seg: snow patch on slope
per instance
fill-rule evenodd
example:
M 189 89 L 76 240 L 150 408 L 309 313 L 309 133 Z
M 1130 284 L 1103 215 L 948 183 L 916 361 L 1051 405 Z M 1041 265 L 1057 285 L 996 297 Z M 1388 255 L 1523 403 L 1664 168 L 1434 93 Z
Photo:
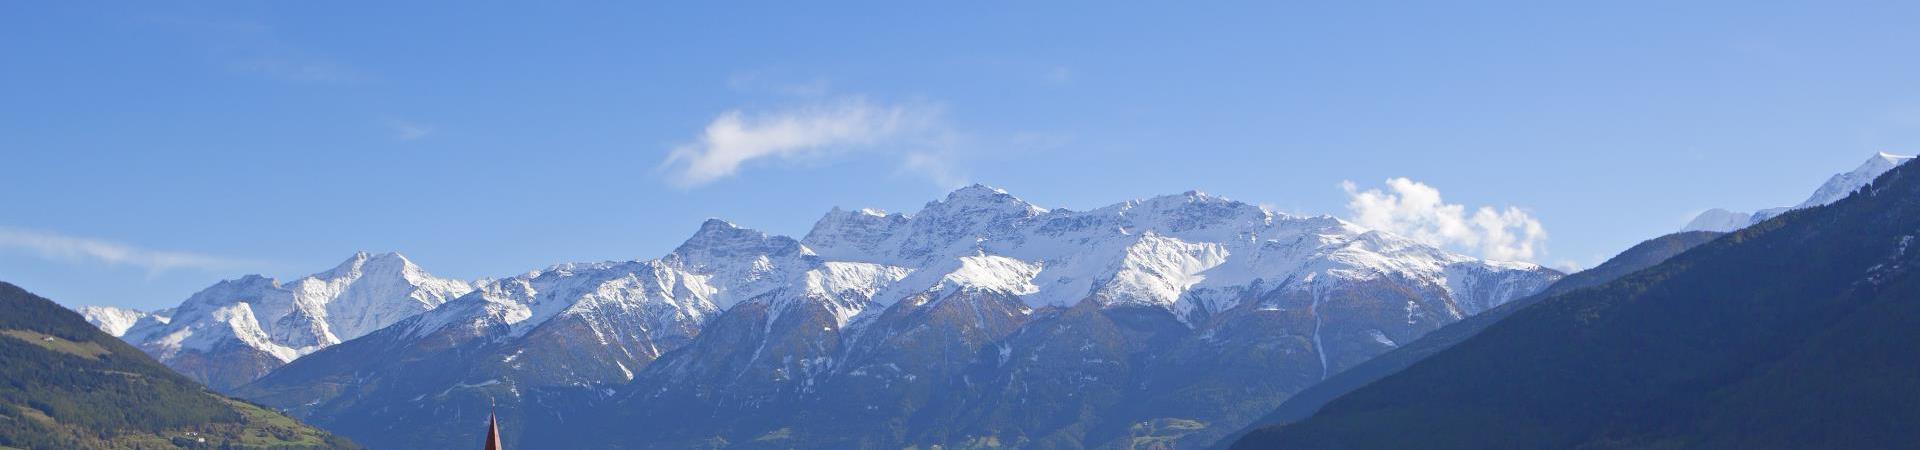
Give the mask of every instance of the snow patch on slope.
M 1128 304 L 1169 308 L 1184 317 L 1192 305 L 1183 303 L 1176 305 L 1181 296 L 1195 286 L 1206 280 L 1204 272 L 1226 264 L 1229 252 L 1224 245 L 1212 243 L 1190 243 L 1149 231 L 1132 245 L 1128 246 L 1118 269 L 1098 293 L 1109 305 Z
M 116 337 L 121 337 L 143 319 L 151 317 L 162 323 L 170 319 L 164 315 L 157 315 L 132 309 L 104 306 L 83 306 L 76 310 L 91 324 Z
M 968 289 L 975 289 L 999 292 L 1015 295 L 1026 295 L 1038 292 L 1039 288 L 1033 284 L 1033 278 L 1042 270 L 1042 265 L 1002 256 L 980 254 L 958 258 L 958 267 L 942 276 L 934 291 L 954 291 Z

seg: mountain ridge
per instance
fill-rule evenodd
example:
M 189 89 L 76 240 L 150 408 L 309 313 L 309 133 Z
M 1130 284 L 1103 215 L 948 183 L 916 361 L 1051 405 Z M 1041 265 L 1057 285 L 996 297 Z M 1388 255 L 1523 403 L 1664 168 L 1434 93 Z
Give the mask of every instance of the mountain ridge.
M 1704 231 L 1731 232 L 1759 223 L 1788 211 L 1825 205 L 1842 199 L 1886 172 L 1911 160 L 1915 157 L 1882 152 L 1878 153 L 1853 170 L 1833 175 L 1801 203 L 1790 207 L 1769 208 L 1751 213 L 1737 212 L 1716 208 L 1704 211 L 1683 227 L 1682 231 Z
M 533 430 L 577 426 L 588 415 L 650 417 L 653 423 L 676 423 L 689 408 L 740 417 L 724 424 L 660 431 L 694 441 L 729 435 L 765 433 L 740 406 L 780 404 L 815 410 L 824 391 L 870 398 L 875 410 L 922 417 L 1003 414 L 962 396 L 930 394 L 929 385 L 1028 370 L 1078 371 L 1074 366 L 1021 368 L 991 364 L 995 344 L 1013 353 L 1079 352 L 1071 349 L 1021 348 L 1007 341 L 1029 326 L 1061 317 L 1143 339 L 1133 344 L 1108 346 L 1094 341 L 1084 358 L 1142 363 L 1100 383 L 1183 369 L 1139 359 L 1156 355 L 1235 364 L 1212 353 L 1229 346 L 1262 355 L 1282 349 L 1312 358 L 1257 356 L 1268 369 L 1300 372 L 1288 385 L 1260 383 L 1263 403 L 1427 331 L 1542 288 L 1561 274 L 1533 264 L 1481 261 L 1328 217 L 1296 217 L 1197 192 L 1127 201 L 1088 211 L 1041 208 L 994 187 L 963 187 L 911 214 L 834 208 L 801 239 L 772 235 L 711 218 L 673 252 L 653 260 L 570 264 L 489 282 L 460 297 L 360 339 L 304 356 L 237 391 L 378 446 L 428 447 L 465 438 L 463 434 L 400 436 L 382 430 L 431 428 L 496 408 L 509 425 Z M 992 429 L 939 431 L 898 425 L 881 434 L 797 437 L 882 445 L 920 438 L 946 444 Z M 672 408 L 587 414 L 613 404 L 664 395 Z M 547 436 L 508 431 L 509 438 L 599 446 L 578 436 Z M 1111 440 L 1127 418 L 1115 417 L 1097 439 Z M 1266 331 L 1233 324 L 1263 322 L 1286 325 Z M 1221 378 L 1202 376 L 1209 389 L 1227 389 Z M 886 350 L 905 345 L 943 357 Z M 878 390 L 859 388 L 877 380 L 895 387 Z M 1254 342 L 1313 342 L 1279 347 Z M 377 355 L 393 364 L 362 362 Z M 998 426 L 1053 426 L 999 422 Z
M 358 337 L 398 321 L 435 308 L 453 296 L 473 289 L 467 282 L 434 277 L 399 253 L 374 254 L 361 251 L 330 269 L 286 282 L 254 274 L 219 282 L 196 293 L 176 307 L 164 310 L 162 315 L 126 314 L 124 310 L 88 307 L 80 308 L 97 325 L 116 327 L 115 334 L 182 373 L 217 390 L 226 391 L 250 381 L 283 364 L 323 348 Z M 118 329 L 127 317 L 136 319 L 123 329 Z

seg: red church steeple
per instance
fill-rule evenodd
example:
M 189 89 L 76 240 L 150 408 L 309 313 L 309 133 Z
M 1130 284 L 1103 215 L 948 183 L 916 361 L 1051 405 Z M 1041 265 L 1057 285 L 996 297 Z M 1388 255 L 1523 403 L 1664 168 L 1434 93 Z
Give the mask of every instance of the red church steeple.
M 488 430 L 485 443 L 485 450 L 504 450 L 500 437 L 495 414 L 490 414 Z

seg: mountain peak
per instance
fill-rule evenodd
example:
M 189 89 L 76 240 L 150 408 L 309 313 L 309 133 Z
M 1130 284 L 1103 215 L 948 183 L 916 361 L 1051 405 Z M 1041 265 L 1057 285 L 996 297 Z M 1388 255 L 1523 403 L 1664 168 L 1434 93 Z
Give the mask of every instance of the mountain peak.
M 1872 176 L 1877 177 L 1877 175 L 1914 158 L 1913 156 L 1900 155 L 1884 152 L 1877 152 L 1874 156 L 1870 158 L 1852 172 L 1861 176 Z
M 280 284 L 279 280 L 259 274 L 248 274 L 232 279 L 220 280 L 207 289 L 211 290 L 217 288 L 241 290 L 242 289 L 267 289 L 278 288 Z
M 985 184 L 976 183 L 958 189 L 950 193 L 947 197 L 950 200 L 958 198 L 979 198 L 1003 195 L 1008 195 L 1007 191 L 1002 189 L 985 185 Z
M 802 240 L 807 247 L 821 255 L 832 258 L 853 259 L 880 253 L 879 247 L 885 241 L 895 235 L 899 228 L 911 220 L 903 214 L 890 214 L 880 210 L 868 208 L 850 211 L 836 207 L 820 218 Z
M 328 271 L 314 275 L 320 278 L 337 278 L 363 272 L 370 266 L 382 268 L 390 267 L 403 272 L 416 267 L 408 258 L 397 252 L 374 253 L 366 251 L 359 251 L 355 254 Z
M 1853 168 L 1853 173 L 1860 173 L 1860 175 L 1878 175 L 1902 163 L 1912 160 L 1912 156 L 1903 156 L 1903 154 L 1889 154 L 1889 152 L 1876 152 L 1872 158 L 1866 158 L 1866 162 L 1860 163 L 1860 167 Z
M 726 220 L 718 218 L 707 218 L 701 225 L 696 234 L 721 233 L 730 232 L 736 230 L 745 230 L 745 228 Z
M 1804 208 L 1829 204 L 1844 198 L 1881 175 L 1913 158 L 1914 157 L 1878 152 L 1859 167 L 1849 172 L 1834 175 L 1811 196 L 1794 208 Z M 1767 214 L 1763 217 L 1756 213 L 1755 223 L 1771 217 L 1776 214 Z
M 1045 209 L 1012 195 L 1005 190 L 981 184 L 974 184 L 951 192 L 944 200 L 930 203 L 916 216 L 930 213 L 939 214 L 943 211 L 952 212 L 975 213 L 983 211 L 999 211 L 1031 216 L 1045 213 Z
M 1709 231 L 1722 232 L 1740 229 L 1753 223 L 1752 213 L 1735 212 L 1720 208 L 1714 208 L 1700 213 L 1684 227 L 1682 231 Z
M 1233 227 L 1250 224 L 1267 225 L 1277 218 L 1286 217 L 1259 206 L 1205 193 L 1197 190 L 1192 190 L 1184 193 L 1165 195 L 1127 202 L 1117 206 L 1122 213 L 1138 220 L 1140 225 L 1174 231 L 1223 226 Z
M 1869 165 L 1877 161 L 1895 164 L 1899 164 L 1914 158 L 1916 156 L 1906 155 L 1901 155 L 1884 152 L 1878 152 L 1876 156 L 1868 161 Z
M 809 253 L 798 241 L 785 236 L 771 235 L 761 231 L 742 227 L 721 219 L 711 218 L 706 220 L 696 232 L 672 252 L 688 262 L 696 264 L 705 264 L 714 259 L 745 253 L 759 253 L 771 256 L 799 253 L 804 254 Z
M 972 205 L 990 204 L 995 205 L 1010 205 L 1017 206 L 1022 209 L 1044 212 L 1043 209 L 1011 194 L 1006 190 L 981 184 L 973 184 L 951 192 L 944 200 L 935 203 L 953 205 L 957 204 Z
M 1149 198 L 1139 203 L 1242 203 L 1224 197 L 1213 195 L 1197 190 L 1190 190 L 1182 193 L 1162 195 Z
M 1791 207 L 1770 208 L 1751 213 L 1734 212 L 1716 208 L 1703 212 L 1685 226 L 1682 231 L 1711 231 L 1730 232 L 1765 221 L 1788 211 L 1830 204 L 1848 196 L 1888 171 L 1910 160 L 1915 157 L 1882 152 L 1877 153 L 1851 171 L 1833 175 L 1802 203 Z
M 707 244 L 722 241 L 754 240 L 756 241 L 770 239 L 768 234 L 757 230 L 746 228 L 725 220 L 716 218 L 709 218 L 702 223 L 696 232 L 683 243 L 682 247 L 695 244 Z

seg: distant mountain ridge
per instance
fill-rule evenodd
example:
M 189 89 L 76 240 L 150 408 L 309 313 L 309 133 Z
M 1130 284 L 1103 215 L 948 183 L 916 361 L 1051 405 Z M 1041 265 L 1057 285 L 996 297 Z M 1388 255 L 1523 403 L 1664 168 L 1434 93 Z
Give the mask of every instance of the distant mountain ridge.
M 360 252 L 332 269 L 285 283 L 257 275 L 223 281 L 190 297 L 178 307 L 151 314 L 115 308 L 85 307 L 79 309 L 89 321 L 138 347 L 178 371 L 217 390 L 226 391 L 250 381 L 287 362 L 325 347 L 358 337 L 430 309 L 473 289 L 470 283 L 434 277 L 398 253 L 376 254 Z
M 1791 207 L 1770 208 L 1751 213 L 1737 212 L 1716 208 L 1701 213 L 1684 227 L 1682 231 L 1702 231 L 1731 232 L 1762 222 L 1787 211 L 1826 205 L 1846 197 L 1882 174 L 1913 159 L 1913 156 L 1899 155 L 1882 152 L 1870 158 L 1854 170 L 1832 176 L 1802 203 Z
M 572 264 L 486 282 L 467 294 L 365 336 L 309 354 L 236 391 L 376 446 L 437 447 L 470 440 L 472 430 L 445 427 L 499 410 L 507 439 L 592 447 L 687 445 L 713 439 L 781 446 L 881 447 L 994 441 L 1047 446 L 1083 441 L 1090 447 L 1123 445 L 1136 439 L 1200 444 L 1223 435 L 1304 386 L 1439 327 L 1537 291 L 1561 276 L 1538 265 L 1477 260 L 1329 217 L 1296 217 L 1197 192 L 1125 202 L 1089 211 L 1040 208 L 998 189 L 977 185 L 957 190 L 911 215 L 835 208 L 802 239 L 770 235 L 712 219 L 670 254 L 654 260 Z M 1083 412 L 1037 421 L 1007 420 L 1045 410 L 1005 402 L 1023 398 Z M 566 433 L 615 416 L 629 420 L 599 424 L 620 433 Z M 1126 396 L 1148 397 L 1165 408 L 1119 407 Z M 1129 428 L 1138 425 L 1172 427 L 1131 438 Z M 1080 397 L 1091 390 L 1109 390 L 1113 396 Z M 814 412 L 766 416 L 771 409 Z M 1052 379 L 1046 389 L 1020 384 Z M 830 423 L 796 419 L 840 417 Z
M 84 306 L 76 309 L 89 323 L 101 328 L 105 332 L 116 337 L 123 336 L 130 328 L 143 325 L 141 321 L 153 321 L 163 325 L 171 319 L 172 309 L 168 309 L 151 312 L 147 312 L 124 308 L 105 306 Z

